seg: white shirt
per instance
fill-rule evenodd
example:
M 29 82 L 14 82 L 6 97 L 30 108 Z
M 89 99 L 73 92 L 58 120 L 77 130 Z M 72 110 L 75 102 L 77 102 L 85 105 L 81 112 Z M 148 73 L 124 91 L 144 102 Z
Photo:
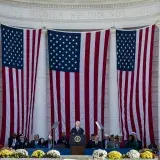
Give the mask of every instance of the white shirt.
M 16 142 L 16 138 L 14 138 L 12 144 L 12 146 L 15 146 Z

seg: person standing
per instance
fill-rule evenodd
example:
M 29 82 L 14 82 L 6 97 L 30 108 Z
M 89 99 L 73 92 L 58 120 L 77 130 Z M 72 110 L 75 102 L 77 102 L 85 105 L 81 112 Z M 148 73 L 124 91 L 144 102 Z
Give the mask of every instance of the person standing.
M 84 131 L 80 126 L 80 121 L 76 121 L 75 126 L 75 127 L 71 129 L 71 134 L 77 135 L 81 135 L 85 132 Z

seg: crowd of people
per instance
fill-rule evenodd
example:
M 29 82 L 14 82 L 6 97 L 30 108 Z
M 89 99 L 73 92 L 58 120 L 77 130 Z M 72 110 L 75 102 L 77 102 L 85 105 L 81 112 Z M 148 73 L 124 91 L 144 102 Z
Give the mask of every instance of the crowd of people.
M 141 150 L 142 148 L 142 143 L 141 141 L 137 139 L 136 132 L 135 134 L 134 132 L 130 134 L 128 140 L 123 140 L 123 137 L 121 136 L 115 135 L 117 136 L 112 135 L 108 136 L 110 135 L 105 134 L 102 141 L 99 140 L 99 136 L 97 135 L 91 134 L 90 139 L 86 145 L 86 148 L 102 148 L 106 149 L 108 148 L 112 149 L 117 148 L 130 148 L 138 150 Z M 34 135 L 34 139 L 30 142 L 28 140 L 23 134 L 17 135 L 15 133 L 9 138 L 8 143 L 8 147 L 15 148 L 13 149 L 28 148 L 52 148 L 53 146 L 52 136 L 50 135 L 49 135 L 47 140 L 43 139 L 45 138 L 40 138 L 38 134 Z M 62 134 L 62 135 L 58 141 L 54 141 L 54 145 L 60 145 L 58 144 L 64 145 L 65 148 L 69 148 L 69 140 L 64 131 Z M 157 152 L 157 146 L 154 144 L 152 144 L 147 147 Z
M 141 150 L 142 148 L 142 142 L 140 139 L 139 141 L 135 132 L 133 132 L 129 135 L 128 140 L 124 140 L 122 135 L 110 135 L 104 134 L 103 140 L 101 141 L 100 142 L 100 137 L 97 135 L 91 134 L 90 139 L 86 144 L 86 148 L 102 148 L 106 149 L 108 148 L 112 149 L 117 148 L 128 148 L 132 149 Z M 30 148 L 52 148 L 53 146 L 53 140 L 51 135 L 48 136 L 47 140 L 43 139 L 45 138 L 40 138 L 38 134 L 34 135 L 34 137 L 32 141 L 30 143 L 29 140 L 23 134 L 17 135 L 15 133 L 9 138 L 8 143 L 8 147 L 15 148 L 13 149 Z M 64 131 L 58 141 L 54 141 L 54 146 L 55 144 L 57 148 L 58 146 L 59 145 L 63 145 L 63 147 L 68 148 L 70 147 L 69 143 L 69 139 L 66 134 Z M 71 135 L 83 135 L 84 133 L 83 127 L 82 129 L 80 126 L 80 122 L 78 121 L 76 121 L 75 126 L 71 131 Z M 153 150 L 156 153 L 158 151 L 157 146 L 156 144 L 150 144 L 148 147 L 148 148 Z

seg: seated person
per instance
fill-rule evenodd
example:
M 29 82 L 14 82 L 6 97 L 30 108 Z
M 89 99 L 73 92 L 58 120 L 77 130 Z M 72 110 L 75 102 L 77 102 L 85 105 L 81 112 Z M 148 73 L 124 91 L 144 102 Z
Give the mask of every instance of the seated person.
M 131 135 L 133 135 L 135 139 L 135 140 L 138 144 L 138 150 L 142 149 L 142 141 L 141 141 L 137 139 L 137 134 L 135 132 L 131 132 Z
M 139 149 L 139 145 L 137 141 L 136 141 L 134 136 L 132 135 L 133 134 L 129 135 L 129 138 L 126 144 L 126 148 L 129 148 L 137 150 Z
M 44 138 L 40 138 L 38 143 L 38 147 L 41 148 L 46 148 L 48 146 L 46 146 Z
M 92 148 L 92 144 L 93 144 L 95 139 L 95 135 L 93 134 L 91 134 L 90 139 L 86 146 L 86 148 Z
M 48 138 L 49 139 L 45 141 L 45 144 L 47 148 L 52 148 L 53 146 L 53 140 L 51 135 L 49 133 Z M 54 145 L 56 145 L 56 141 L 54 141 Z
M 23 134 L 20 134 L 17 139 L 17 141 L 15 147 L 17 149 L 23 149 L 28 147 L 29 143 Z
M 34 140 L 32 140 L 30 144 L 30 148 L 38 148 L 39 139 L 39 135 L 37 134 L 35 135 L 34 136 Z
M 57 144 L 64 144 L 65 148 L 69 148 L 69 141 L 67 137 L 65 132 L 63 132 L 61 137 L 57 142 Z
M 71 129 L 71 134 L 73 134 L 77 135 L 77 134 L 81 135 L 85 132 L 84 131 L 80 126 L 80 121 L 76 121 L 75 127 Z
M 114 138 L 115 148 L 119 148 L 120 146 L 119 140 L 119 136 L 117 134 Z
M 109 136 L 106 132 L 104 135 L 104 137 L 102 142 L 102 146 L 105 150 L 107 147 L 107 143 L 109 140 Z
M 17 140 L 17 136 L 14 132 L 8 140 L 8 147 L 11 148 L 15 149 L 15 147 Z
M 123 140 L 123 136 L 121 134 L 119 137 L 119 148 L 124 148 L 125 146 L 125 141 Z
M 96 135 L 93 143 L 92 144 L 92 148 L 101 148 L 102 146 L 100 140 L 99 142 L 99 137 L 100 136 Z
M 114 135 L 110 135 L 109 140 L 107 143 L 107 148 L 115 148 L 115 142 Z
M 155 143 L 151 143 L 148 147 L 150 149 L 156 154 L 158 153 L 158 147 Z

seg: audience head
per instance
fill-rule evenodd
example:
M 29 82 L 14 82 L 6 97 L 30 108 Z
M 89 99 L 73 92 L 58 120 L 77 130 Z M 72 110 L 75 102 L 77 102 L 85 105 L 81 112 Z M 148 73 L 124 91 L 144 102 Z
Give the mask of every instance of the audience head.
M 112 135 L 114 134 L 110 135 L 110 141 L 114 141 L 114 135 Z
M 39 145 L 43 145 L 45 141 L 44 138 L 40 138 L 39 141 Z
M 16 133 L 13 133 L 11 137 L 14 138 L 18 137 L 17 136 Z
M 99 136 L 97 134 L 95 137 L 95 141 L 99 141 Z
M 22 134 L 19 135 L 19 140 L 22 142 L 26 141 L 25 140 L 25 136 Z
M 62 132 L 62 137 L 67 135 L 66 134 L 65 132 Z
M 39 141 L 39 135 L 37 133 L 35 136 L 34 134 L 34 139 L 35 141 Z
M 135 132 L 131 132 L 130 136 L 131 135 L 133 135 L 135 140 L 137 140 L 137 134 Z
M 76 127 L 78 127 L 79 129 L 80 125 L 80 121 L 76 121 Z
M 106 132 L 104 135 L 104 139 L 107 140 L 109 140 L 109 136 Z
M 91 134 L 90 139 L 91 140 L 93 141 L 95 139 L 95 135 L 93 134 Z
M 114 139 L 115 139 L 116 142 L 120 141 L 119 140 L 119 136 L 117 134 Z
M 132 134 L 130 135 L 129 136 L 129 141 L 134 141 L 135 139 L 135 138 Z
M 66 133 L 64 132 L 62 132 L 62 137 L 61 138 L 62 140 L 66 140 L 67 136 L 66 138 Z

